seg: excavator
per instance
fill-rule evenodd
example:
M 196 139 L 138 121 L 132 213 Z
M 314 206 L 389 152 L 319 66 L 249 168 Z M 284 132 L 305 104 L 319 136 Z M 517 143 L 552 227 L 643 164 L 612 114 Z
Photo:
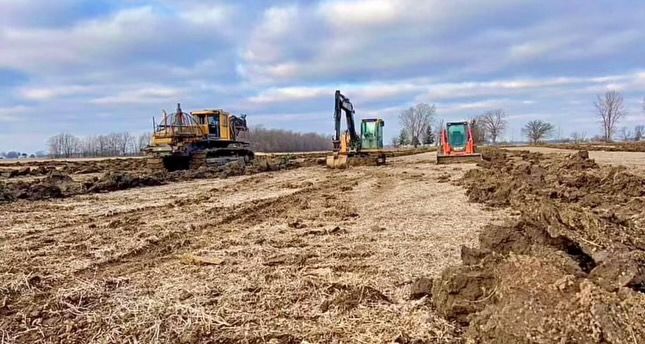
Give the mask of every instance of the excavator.
M 164 169 L 170 171 L 190 169 L 197 169 L 203 166 L 222 165 L 234 161 L 246 163 L 254 158 L 254 154 L 250 149 L 248 143 L 237 139 L 240 132 L 249 130 L 246 123 L 246 115 L 235 116 L 220 109 L 205 110 L 188 113 L 182 111 L 181 105 L 177 103 L 177 109 L 175 113 L 168 114 L 164 111 L 162 120 L 157 124 L 153 117 L 153 126 L 154 130 L 151 142 L 144 150 L 147 157 L 147 165 L 152 169 Z
M 476 147 L 472 128 L 469 122 L 465 121 L 461 122 L 451 122 L 447 123 L 445 128 L 442 129 L 441 136 L 441 145 L 437 155 L 437 164 L 467 163 L 481 161 L 482 155 L 476 152 Z
M 335 133 L 333 139 L 333 151 L 326 159 L 326 165 L 330 168 L 346 168 L 351 165 L 380 165 L 385 164 L 386 157 L 383 151 L 383 130 L 384 122 L 382 119 L 374 118 L 365 119 L 361 120 L 360 137 L 356 131 L 354 117 L 355 112 L 354 107 L 349 98 L 343 95 L 340 90 L 336 90 L 335 95 L 335 109 L 334 113 Z M 342 112 L 344 112 L 346 118 L 347 130 L 341 134 L 341 124 Z

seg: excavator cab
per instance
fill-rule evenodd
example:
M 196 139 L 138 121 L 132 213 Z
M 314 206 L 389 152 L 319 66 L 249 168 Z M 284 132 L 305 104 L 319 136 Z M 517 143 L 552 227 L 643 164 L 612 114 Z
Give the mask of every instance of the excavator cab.
M 361 123 L 361 148 L 364 150 L 376 150 L 383 149 L 383 131 L 384 121 L 380 119 L 363 119 Z
M 464 121 L 465 122 L 449 122 L 442 131 L 441 138 L 441 146 L 437 154 L 437 164 L 464 163 L 482 161 L 482 155 L 476 152 L 476 146 L 474 142 L 474 137 L 469 123 Z

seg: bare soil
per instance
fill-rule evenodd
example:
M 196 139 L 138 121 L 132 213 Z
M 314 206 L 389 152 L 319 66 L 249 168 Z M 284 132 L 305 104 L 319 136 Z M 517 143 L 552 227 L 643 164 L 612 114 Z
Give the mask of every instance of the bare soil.
M 264 343 L 339 342 L 350 343 L 411 342 L 454 343 L 463 341 L 463 327 L 457 322 L 440 318 L 427 293 L 430 285 L 416 282 L 423 277 L 436 277 L 444 269 L 459 262 L 461 245 L 476 245 L 478 233 L 486 223 L 499 223 L 506 216 L 507 210 L 485 210 L 483 205 L 469 203 L 462 187 L 451 184 L 475 165 L 436 166 L 433 152 L 391 159 L 387 166 L 329 170 L 319 165 L 246 175 L 173 182 L 169 184 L 109 192 L 74 195 L 62 199 L 20 200 L 0 206 L 0 339 L 10 343 L 100 343 L 117 342 L 162 343 Z
M 609 166 L 601 167 L 589 158 L 589 152 L 583 151 L 567 156 L 560 154 L 547 155 L 531 152 L 487 151 L 480 169 L 470 170 L 460 182 L 466 187 L 469 199 L 496 207 L 510 207 L 518 214 L 509 218 L 504 224 L 487 226 L 479 237 L 479 247 L 461 249 L 463 265 L 445 269 L 440 278 L 433 282 L 433 302 L 440 314 L 467 326 L 466 341 L 489 343 L 639 343 L 645 340 L 645 267 L 645 217 L 642 210 L 645 203 L 645 179 L 631 173 L 624 167 Z

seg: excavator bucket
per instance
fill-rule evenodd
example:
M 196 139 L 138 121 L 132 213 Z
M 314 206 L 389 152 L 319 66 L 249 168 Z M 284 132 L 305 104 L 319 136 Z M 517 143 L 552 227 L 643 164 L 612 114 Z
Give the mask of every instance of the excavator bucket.
M 326 159 L 326 163 L 327 167 L 335 169 L 340 169 L 347 168 L 349 165 L 348 155 L 342 154 L 330 154 L 332 155 L 328 155 Z
M 437 154 L 437 164 L 447 164 L 470 163 L 476 163 L 483 160 L 482 155 L 478 153 L 472 154 L 454 155 L 447 155 Z

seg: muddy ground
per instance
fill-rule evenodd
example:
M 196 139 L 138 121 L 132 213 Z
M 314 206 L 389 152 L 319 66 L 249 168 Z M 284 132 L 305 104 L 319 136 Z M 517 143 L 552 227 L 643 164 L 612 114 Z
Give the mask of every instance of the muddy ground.
M 389 166 L 333 171 L 317 166 L 217 179 L 205 179 L 104 193 L 78 195 L 63 199 L 32 201 L 21 200 L 0 206 L 0 246 L 3 253 L 0 257 L 0 327 L 5 341 L 23 343 L 52 342 L 130 342 L 243 343 L 358 342 L 375 343 L 418 339 L 443 343 L 460 342 L 463 327 L 439 317 L 422 288 L 411 284 L 422 276 L 436 276 L 445 268 L 459 262 L 461 244 L 475 245 L 478 232 L 485 224 L 503 219 L 506 210 L 486 211 L 482 205 L 469 203 L 462 187 L 450 184 L 474 165 L 436 167 L 432 153 L 390 159 Z M 409 296 L 416 287 L 415 298 Z

